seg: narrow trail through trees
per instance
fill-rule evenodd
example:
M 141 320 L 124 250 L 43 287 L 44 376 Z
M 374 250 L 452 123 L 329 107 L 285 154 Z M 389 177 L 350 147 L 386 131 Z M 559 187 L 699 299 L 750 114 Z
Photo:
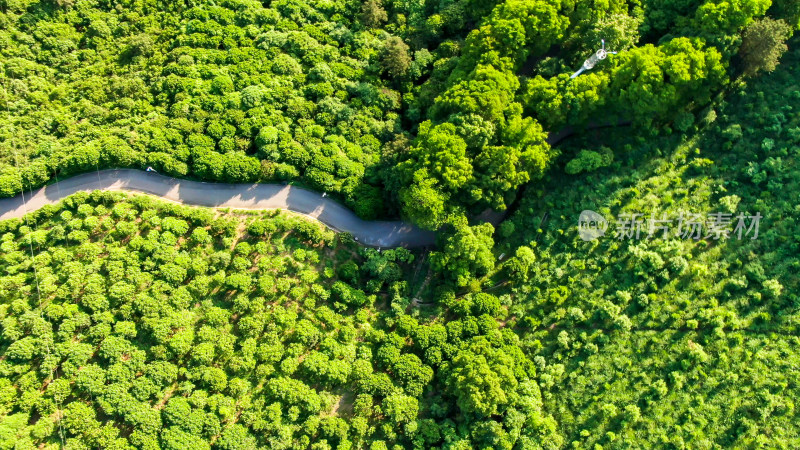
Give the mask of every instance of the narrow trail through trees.
M 317 220 L 334 230 L 351 233 L 358 242 L 364 245 L 378 247 L 423 247 L 435 244 L 435 233 L 418 227 L 405 221 L 367 221 L 359 218 L 354 212 L 334 200 L 313 191 L 285 184 L 233 184 L 195 181 L 175 178 L 135 169 L 107 169 L 82 174 L 63 180 L 55 179 L 55 183 L 31 192 L 26 199 L 23 193 L 15 197 L 0 199 L 0 220 L 19 218 L 46 205 L 54 204 L 77 192 L 99 190 L 123 191 L 144 193 L 186 205 L 219 208 L 250 209 L 283 209 L 302 214 Z M 477 218 L 498 225 L 517 205 L 513 205 L 504 212 L 487 210 Z M 567 137 L 575 134 L 575 128 L 567 127 L 549 136 L 547 142 L 554 146 Z M 587 129 L 629 125 L 630 121 L 620 121 L 616 124 L 590 124 Z
M 383 247 L 420 247 L 435 244 L 435 233 L 417 227 L 403 221 L 366 221 L 361 219 L 352 211 L 334 200 L 311 191 L 293 186 L 278 184 L 231 184 L 202 182 L 172 178 L 154 173 L 131 169 L 116 169 L 88 173 L 60 180 L 58 184 L 50 185 L 28 194 L 0 200 L 0 220 L 23 217 L 26 213 L 56 203 L 77 192 L 99 190 L 123 191 L 144 193 L 187 205 L 221 208 L 248 209 L 283 209 L 299 213 L 318 220 L 334 230 L 351 233 L 359 243 L 370 246 Z

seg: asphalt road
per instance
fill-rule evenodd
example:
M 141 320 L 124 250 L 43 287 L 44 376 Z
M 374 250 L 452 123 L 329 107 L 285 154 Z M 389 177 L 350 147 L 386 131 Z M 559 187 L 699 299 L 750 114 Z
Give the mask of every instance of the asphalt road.
M 378 247 L 418 247 L 432 245 L 435 241 L 435 234 L 402 221 L 366 221 L 359 218 L 350 210 L 337 202 L 318 193 L 292 186 L 275 184 L 232 184 L 199 182 L 172 178 L 154 173 L 131 169 L 119 169 L 87 173 L 63 180 L 30 193 L 18 196 L 11 198 L 0 199 L 0 220 L 21 217 L 27 212 L 35 210 L 45 205 L 57 203 L 64 198 L 79 191 L 105 190 L 139 192 L 154 195 L 164 199 L 188 205 L 223 208 L 250 209 L 284 209 L 300 213 L 320 221 L 334 230 L 349 232 L 362 244 Z

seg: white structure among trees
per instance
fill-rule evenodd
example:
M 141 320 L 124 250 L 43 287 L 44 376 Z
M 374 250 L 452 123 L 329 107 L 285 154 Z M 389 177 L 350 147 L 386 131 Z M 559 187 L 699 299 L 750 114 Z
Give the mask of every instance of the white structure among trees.
M 618 54 L 614 51 L 607 51 L 605 48 L 605 44 L 604 40 L 601 40 L 602 46 L 601 48 L 584 62 L 582 67 L 577 71 L 569 78 L 573 79 L 582 73 L 586 70 L 592 69 L 599 61 L 605 59 L 608 54 Z

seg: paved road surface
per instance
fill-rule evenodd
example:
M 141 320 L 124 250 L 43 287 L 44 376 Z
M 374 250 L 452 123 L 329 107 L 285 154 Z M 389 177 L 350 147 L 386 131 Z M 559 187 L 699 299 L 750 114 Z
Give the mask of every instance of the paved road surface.
M 47 204 L 54 204 L 66 197 L 79 191 L 106 190 L 141 192 L 189 205 L 244 209 L 286 209 L 306 215 L 318 220 L 335 230 L 350 232 L 360 243 L 380 247 L 417 247 L 430 245 L 435 242 L 435 234 L 401 221 L 365 221 L 357 217 L 352 211 L 335 201 L 312 191 L 287 185 L 263 184 L 236 184 L 210 183 L 176 179 L 151 172 L 129 169 L 118 169 L 82 174 L 25 194 L 25 204 L 21 195 L 13 198 L 0 199 L 0 220 L 24 216 L 25 212 L 35 210 Z

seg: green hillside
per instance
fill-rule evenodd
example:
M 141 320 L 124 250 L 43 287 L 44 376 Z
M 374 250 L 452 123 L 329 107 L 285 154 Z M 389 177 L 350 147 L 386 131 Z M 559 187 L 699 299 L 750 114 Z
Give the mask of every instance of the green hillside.
M 795 0 L 628 1 L 578 2 L 565 0 L 320 2 L 227 0 L 207 2 L 60 0 L 0 0 L 0 196 L 9 197 L 81 173 L 112 167 L 152 168 L 170 176 L 232 183 L 289 182 L 330 194 L 366 219 L 402 219 L 437 233 L 437 246 L 412 250 L 370 248 L 309 218 L 288 212 L 215 209 L 178 205 L 145 195 L 107 192 L 80 193 L 19 218 L 0 221 L 0 449 L 345 449 L 800 448 L 800 371 L 800 277 L 800 90 L 799 3 Z M 569 77 L 601 44 L 615 53 L 574 79 Z M 585 210 L 603 228 L 603 236 L 586 237 Z M 495 226 L 479 218 L 487 211 L 500 218 Z

